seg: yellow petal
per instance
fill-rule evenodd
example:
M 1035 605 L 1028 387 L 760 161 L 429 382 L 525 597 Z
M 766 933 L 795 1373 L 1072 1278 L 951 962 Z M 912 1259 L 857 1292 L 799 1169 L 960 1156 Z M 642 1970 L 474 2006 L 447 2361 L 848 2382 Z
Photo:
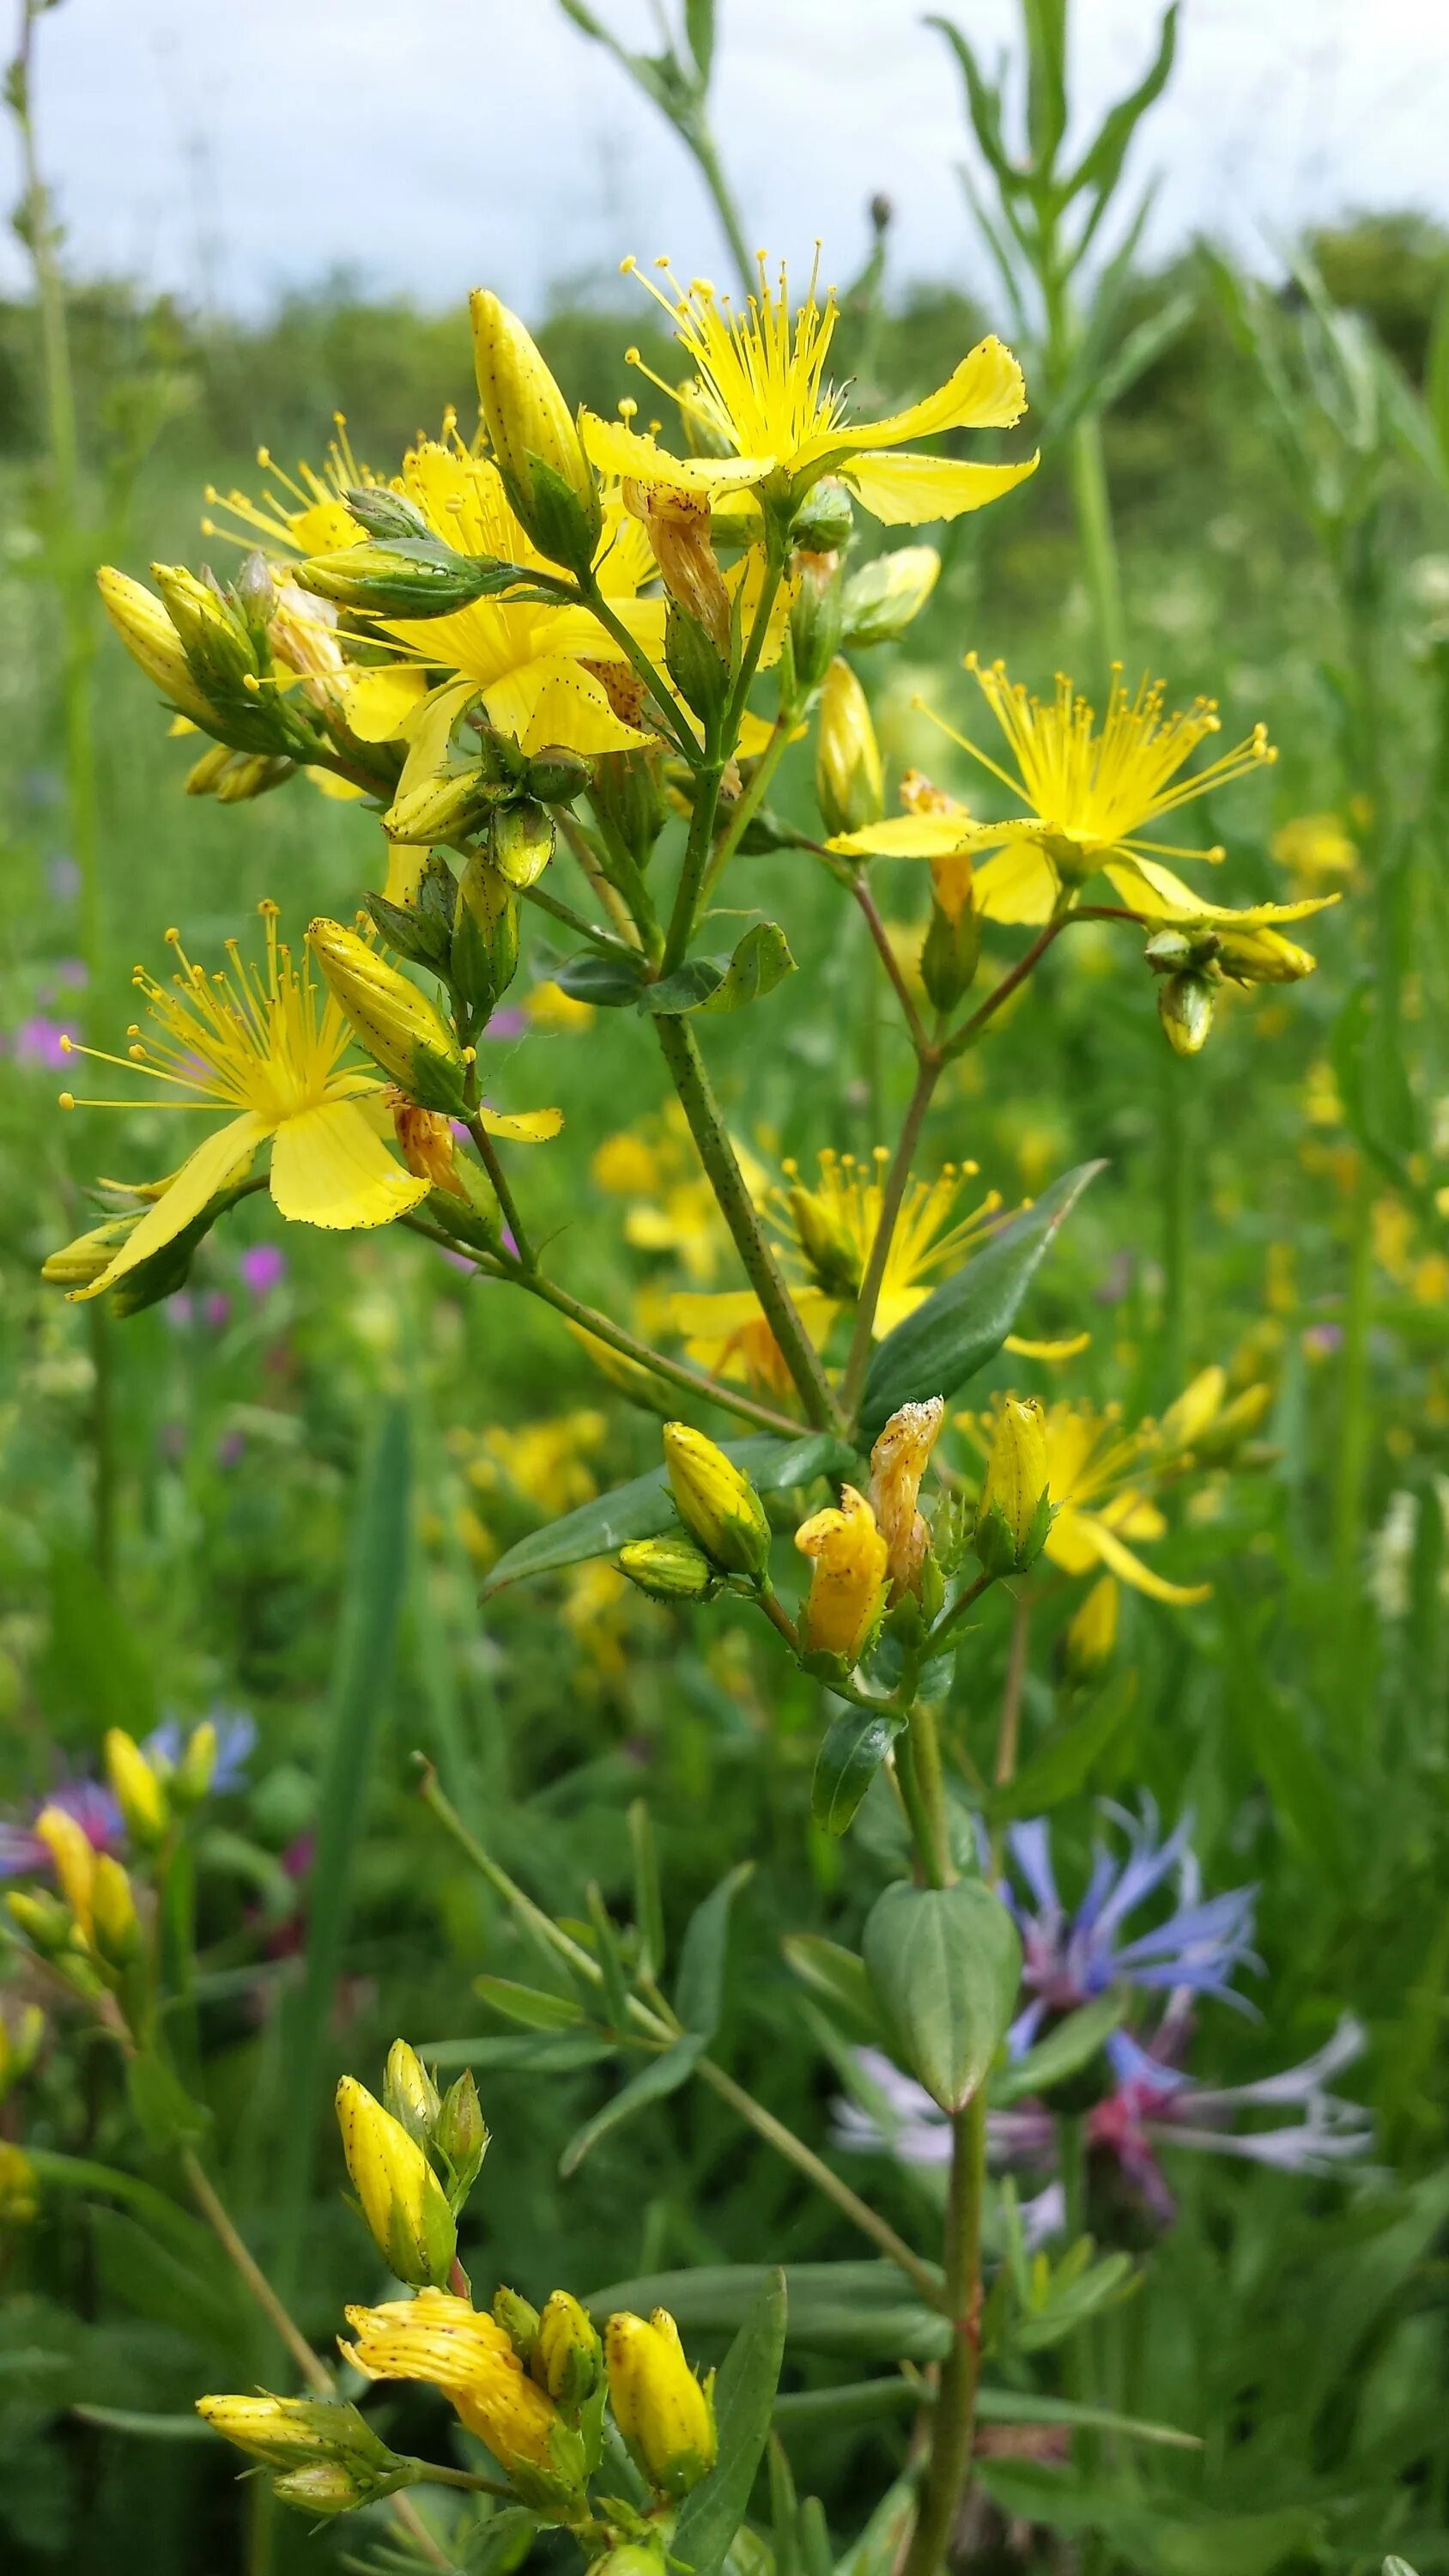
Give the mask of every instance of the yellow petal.
M 168 739 L 195 734 L 199 729 L 191 719 L 178 713 L 173 718 L 167 729 Z
M 1011 427 L 1022 417 L 1028 405 L 1022 371 L 1012 352 L 995 336 L 988 336 L 974 348 L 936 392 L 902 412 L 875 423 L 865 423 L 830 434 L 828 445 L 886 449 L 954 428 Z
M 1214 925 L 1249 928 L 1305 919 L 1341 900 L 1337 894 L 1285 904 L 1269 903 L 1237 909 L 1203 900 L 1173 872 L 1149 859 L 1135 854 L 1125 859 L 1114 859 L 1103 870 L 1127 905 L 1149 917 L 1175 926 Z
M 397 738 L 427 692 L 426 674 L 412 664 L 396 663 L 354 672 L 347 681 L 343 708 L 350 730 L 362 741 L 379 742 Z
M 312 787 L 330 800 L 349 801 L 360 799 L 369 792 L 360 785 L 314 765 L 307 765 L 303 773 Z
M 494 1112 L 485 1108 L 479 1114 L 486 1133 L 513 1141 L 530 1142 L 549 1141 L 559 1133 L 564 1123 L 563 1111 L 554 1107 L 527 1112 L 508 1114 Z
M 601 472 L 649 485 L 705 494 L 748 488 L 765 480 L 777 461 L 773 455 L 753 458 L 678 458 L 618 422 L 609 422 L 585 410 L 581 423 L 584 445 L 591 460 Z
M 283 1218 L 334 1230 L 370 1228 L 389 1222 L 418 1204 L 431 1187 L 428 1178 L 411 1175 L 388 1153 L 357 1101 L 333 1098 L 281 1123 L 273 1137 L 270 1192 Z
M 1091 1332 L 1084 1331 L 1068 1338 L 1053 1340 L 1035 1340 L 1009 1334 L 1003 1346 L 1008 1353 L 1048 1364 L 1060 1363 L 1078 1355 L 1090 1346 Z
M 257 1148 L 269 1131 L 268 1123 L 249 1110 L 209 1136 L 190 1155 L 100 1276 L 83 1288 L 70 1292 L 72 1301 L 84 1301 L 103 1292 L 182 1233 L 220 1191 L 243 1177 Z
M 919 525 L 951 519 L 989 504 L 1028 478 L 1037 469 L 1037 455 L 1017 464 L 993 465 L 926 456 L 867 453 L 846 458 L 840 472 L 866 510 L 886 525 Z
M 1057 897 L 1058 888 L 1054 871 L 1035 839 L 1020 838 L 1013 841 L 974 870 L 972 886 L 973 903 L 984 917 L 1008 924 L 1038 924 L 1048 921 Z
M 873 856 L 929 859 L 956 855 L 972 846 L 973 827 L 966 815 L 901 814 L 853 832 L 832 836 L 827 845 L 831 851 L 848 856 Z
M 1173 1584 L 1150 1568 L 1097 1516 L 1077 1514 L 1077 1522 L 1084 1533 L 1089 1531 L 1096 1558 L 1122 1580 L 1148 1597 L 1177 1606 L 1192 1605 L 1210 1597 L 1212 1588 L 1209 1584 L 1189 1587 Z
M 585 756 L 643 747 L 650 738 L 616 718 L 601 681 L 564 655 L 545 655 L 504 674 L 482 693 L 489 720 L 499 731 L 512 736 L 527 754 L 558 746 Z
M 429 852 L 422 846 L 399 843 L 389 838 L 386 843 L 388 859 L 384 896 L 386 901 L 401 905 L 412 904 L 420 885 Z

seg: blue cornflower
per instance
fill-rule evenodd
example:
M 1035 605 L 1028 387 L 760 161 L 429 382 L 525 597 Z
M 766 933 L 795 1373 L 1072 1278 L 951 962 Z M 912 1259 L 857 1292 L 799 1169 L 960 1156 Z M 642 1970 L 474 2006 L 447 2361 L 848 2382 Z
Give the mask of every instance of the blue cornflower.
M 999 1891 L 1016 1919 L 1023 1943 L 1023 1988 L 1031 1998 L 1008 2034 L 1014 2053 L 1030 2045 L 1045 2019 L 1075 2009 L 1113 1985 L 1214 1995 L 1244 2011 L 1253 2009 L 1231 1986 L 1239 1965 L 1261 1966 L 1250 1950 L 1256 1889 L 1246 1886 L 1203 1901 L 1200 1868 L 1190 1846 L 1193 1817 L 1187 1812 L 1172 1833 L 1162 1838 L 1156 1806 L 1148 1796 L 1139 1815 L 1105 1801 L 1102 1811 L 1127 1834 L 1126 1855 L 1116 1855 L 1098 1843 L 1086 1892 L 1071 1913 L 1060 1896 L 1051 1857 L 1049 1825 L 1041 1818 L 1008 1829 L 1009 1854 L 1034 1903 L 1028 1902 L 1003 1878 Z M 1128 1940 L 1122 1937 L 1129 1918 L 1167 1881 L 1175 1881 L 1176 1908 L 1161 1924 Z
M 247 1764 L 258 1740 L 256 1723 L 248 1712 L 216 1705 L 206 1715 L 216 1734 L 216 1756 L 209 1787 L 212 1795 L 226 1795 L 246 1785 Z M 177 1770 L 194 1729 L 183 1729 L 179 1721 L 168 1717 L 145 1738 L 142 1750 L 163 1770 Z

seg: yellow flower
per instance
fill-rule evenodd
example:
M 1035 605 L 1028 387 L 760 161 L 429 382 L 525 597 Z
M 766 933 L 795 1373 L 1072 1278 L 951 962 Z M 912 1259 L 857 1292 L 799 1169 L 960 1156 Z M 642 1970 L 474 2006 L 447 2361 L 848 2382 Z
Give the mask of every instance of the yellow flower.
M 702 2386 L 688 2366 L 674 2318 L 658 2307 L 647 2321 L 626 2311 L 609 2317 L 605 2337 L 610 2404 L 616 2423 L 642 2471 L 656 2490 L 680 2498 L 715 2465 L 717 2442 L 710 2383 Z
M 1096 1678 L 1110 1660 L 1116 1642 L 1120 1597 L 1119 1585 L 1115 1576 L 1103 1573 L 1087 1592 L 1063 1633 L 1062 1657 L 1065 1674 L 1071 1682 L 1086 1683 Z
M 603 1446 L 608 1418 L 596 1408 L 578 1408 L 563 1416 L 518 1426 L 490 1425 L 475 1445 L 468 1433 L 454 1435 L 452 1446 L 467 1459 L 467 1480 L 481 1493 L 492 1494 L 508 1486 L 543 1518 L 555 1518 L 593 1499 L 598 1485 L 587 1460 Z
M 854 1486 L 843 1486 L 840 1508 L 828 1507 L 810 1517 L 796 1532 L 796 1549 L 812 1560 L 811 1586 L 803 1617 L 803 1638 L 807 1650 L 838 1655 L 852 1667 L 861 1657 L 884 1604 L 888 1550 L 868 1500 Z
M 162 1780 L 132 1737 L 121 1728 L 108 1729 L 103 1749 L 110 1786 L 130 1835 L 144 1847 L 155 1847 L 164 1839 L 169 1823 L 168 1804 Z
M 504 2330 L 465 2299 L 434 2289 L 423 2289 L 415 2298 L 371 2308 L 349 2306 L 345 2315 L 358 2341 L 340 2346 L 346 2358 L 368 2379 L 417 2380 L 441 2388 L 466 2428 L 484 2442 L 511 2475 L 538 2478 L 549 2491 L 565 2492 L 579 2485 L 583 2454 L 551 2399 L 524 2371 Z
M 1049 1486 L 1045 1416 L 1036 1398 L 1019 1399 L 1007 1393 L 1001 1400 L 979 1500 L 975 1530 L 975 1549 L 987 1571 L 996 1574 L 1024 1570 L 1040 1551 L 1048 1529 Z
M 1336 815 L 1329 813 L 1312 813 L 1293 818 L 1275 832 L 1269 844 L 1271 857 L 1310 887 L 1326 878 L 1351 876 L 1359 860 L 1357 847 Z
M 815 779 L 817 801 L 830 833 L 841 834 L 868 826 L 880 820 L 884 801 L 884 775 L 879 747 L 865 693 L 855 672 L 841 655 L 830 663 L 821 694 L 818 725 Z
M 95 1926 L 93 1913 L 97 1852 L 78 1821 L 66 1809 L 51 1805 L 42 1810 L 34 1826 L 35 1835 L 48 1848 L 60 1888 L 82 1939 L 89 1943 Z
M 209 727 L 215 720 L 215 712 L 193 678 L 178 631 L 164 603 L 143 585 L 109 565 L 99 568 L 96 578 L 105 610 L 129 653 L 161 692 L 164 698 L 194 723 Z
M 533 339 L 517 317 L 490 292 L 479 289 L 470 298 L 476 377 L 489 441 L 518 516 L 545 555 L 580 572 L 588 568 L 600 534 L 599 497 L 572 413 Z
M 1223 849 L 1197 850 L 1143 839 L 1145 828 L 1199 796 L 1275 759 L 1261 724 L 1235 747 L 1189 777 L 1179 775 L 1197 745 L 1221 729 L 1214 702 L 1199 698 L 1188 710 L 1164 715 L 1164 685 L 1145 681 L 1129 696 L 1114 665 L 1105 720 L 1098 731 L 1092 708 L 1061 675 L 1049 705 L 1010 681 L 1001 662 L 984 668 L 973 653 L 966 659 L 1017 763 L 1015 776 L 938 717 L 931 720 L 1028 806 L 1026 818 L 979 824 L 960 814 L 919 813 L 833 843 L 849 855 L 905 855 L 936 858 L 962 851 L 999 853 L 974 872 L 973 899 L 984 916 L 1016 924 L 1046 922 L 1062 896 L 1101 871 L 1130 909 L 1165 924 L 1224 923 L 1243 928 L 1306 917 L 1333 897 L 1234 909 L 1205 903 L 1160 860 L 1166 858 L 1221 860 Z
M 663 1438 L 667 1476 L 676 1508 L 688 1531 L 709 1558 L 724 1571 L 757 1577 L 768 1561 L 771 1532 L 764 1508 L 750 1481 L 725 1452 L 701 1432 L 679 1421 L 665 1424 Z
M 416 2287 L 437 2286 L 448 2278 L 456 2251 L 456 2225 L 445 2194 L 422 2148 L 355 2078 L 344 2076 L 338 2086 L 336 2104 L 347 2168 L 377 2247 L 396 2276 Z
M 590 1167 L 592 1180 L 608 1193 L 630 1201 L 624 1224 L 625 1240 L 640 1251 L 677 1254 L 691 1278 L 702 1285 L 713 1279 L 730 1252 L 730 1241 L 711 1188 L 701 1171 L 682 1110 L 673 1102 L 661 1116 L 607 1138 L 596 1151 Z M 737 1140 L 731 1140 L 751 1197 L 757 1199 L 769 1183 L 760 1165 Z
M 33 2222 L 39 2214 L 39 2193 L 37 2177 L 32 2161 L 21 2148 L 5 2140 L 0 2140 L 0 2227 L 25 2225 Z
M 944 1401 L 938 1396 L 923 1402 L 908 1403 L 889 1418 L 871 1450 L 870 1504 L 887 1548 L 887 1568 L 892 1602 L 919 1589 L 921 1569 L 930 1538 L 929 1528 L 916 1506 L 920 1482 L 944 1420 Z
M 817 1348 L 824 1344 L 838 1315 L 858 1296 L 879 1220 L 890 1156 L 879 1147 L 869 1164 L 827 1149 L 817 1157 L 817 1179 L 807 1189 L 793 1160 L 783 1164 L 784 1188 L 764 1182 L 752 1193 L 765 1212 L 803 1324 Z M 873 1326 L 877 1338 L 889 1333 L 931 1295 L 938 1273 L 958 1269 L 999 1207 L 999 1194 L 989 1193 L 966 1217 L 952 1219 L 964 1184 L 979 1168 L 969 1163 L 945 1166 L 936 1181 L 909 1183 L 895 1225 Z M 759 1372 L 761 1312 L 752 1292 L 743 1290 L 713 1295 L 677 1294 L 669 1299 L 668 1319 L 698 1363 L 724 1376 Z
M 69 1292 L 74 1300 L 96 1296 L 181 1235 L 217 1194 L 244 1180 L 262 1143 L 271 1141 L 270 1194 L 283 1217 L 333 1230 L 380 1226 L 417 1205 L 429 1188 L 428 1179 L 407 1173 L 388 1153 L 367 1110 L 384 1086 L 342 1062 L 351 1038 L 342 1010 L 330 995 L 321 1005 L 309 964 L 299 974 L 276 932 L 276 906 L 265 903 L 266 972 L 242 963 L 235 942 L 227 942 L 232 971 L 210 975 L 187 959 L 174 932 L 167 935 L 182 965 L 170 992 L 138 967 L 134 976 L 163 1039 L 144 1044 L 137 1029 L 127 1059 L 77 1049 L 128 1070 L 139 1068 L 194 1100 L 143 1105 L 229 1108 L 237 1113 L 189 1155 L 98 1276 Z
M 1212 1587 L 1175 1585 L 1149 1567 L 1127 1542 L 1152 1542 L 1166 1536 L 1167 1522 L 1132 1470 L 1147 1468 L 1161 1446 L 1161 1434 L 1150 1421 L 1123 1434 L 1118 1406 L 1101 1410 L 1084 1401 L 1055 1403 L 1046 1409 L 1045 1448 L 1047 1487 L 1055 1513 L 1042 1550 L 1048 1561 L 1070 1577 L 1101 1567 L 1151 1598 L 1181 1606 L 1208 1598 Z M 992 1418 L 963 1416 L 957 1418 L 983 1448 L 989 1445 Z
M 1010 427 L 1027 407 L 1021 371 L 1011 353 L 994 337 L 979 342 L 936 394 L 877 424 L 849 424 L 846 394 L 832 387 L 824 373 L 839 311 L 832 292 L 820 304 L 813 273 L 806 301 L 791 318 L 784 267 L 773 287 L 761 254 L 758 289 L 740 314 L 702 278 L 685 287 L 662 259 L 663 288 L 644 280 L 668 314 L 694 373 L 678 390 L 641 368 L 683 411 L 693 444 L 710 452 L 676 458 L 622 422 L 583 414 L 584 445 L 602 472 L 723 502 L 734 494 L 751 493 L 793 511 L 814 483 L 829 473 L 840 476 L 868 512 L 888 524 L 922 524 L 981 507 L 1031 474 L 1037 460 L 1002 466 L 891 452 L 914 441 L 957 428 Z

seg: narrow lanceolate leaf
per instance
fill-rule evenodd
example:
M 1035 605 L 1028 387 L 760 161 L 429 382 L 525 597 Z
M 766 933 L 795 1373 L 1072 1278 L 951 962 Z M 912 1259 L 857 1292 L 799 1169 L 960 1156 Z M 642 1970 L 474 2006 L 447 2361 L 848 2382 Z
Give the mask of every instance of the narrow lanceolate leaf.
M 718 2432 L 718 2459 L 714 2470 L 692 2491 L 682 2506 L 670 2546 L 670 2557 L 697 2576 L 717 2576 L 748 2510 L 751 2491 L 768 2440 L 785 2341 L 787 2306 L 786 2275 L 777 2268 L 765 2277 L 720 2370 L 715 2397 Z
M 917 2378 L 895 2375 L 777 2396 L 774 2413 L 776 2427 L 785 2434 L 818 2428 L 841 2429 L 919 2411 L 931 2401 Z M 1190 2450 L 1203 2448 L 1199 2437 L 1176 2427 L 1033 2391 L 988 2387 L 977 2391 L 976 2410 L 978 2421 L 1023 2424 L 1049 2424 L 1107 2431 L 1147 2444 Z
M 985 1810 L 993 1823 L 1045 1813 L 1082 1790 L 1103 1754 L 1113 1744 L 1137 1702 L 1137 1678 L 1130 1672 L 1118 1676 L 1084 1717 L 1056 1737 L 1004 1788 L 991 1790 Z
M 1002 2069 L 992 2079 L 989 2098 L 993 2107 L 1002 2107 L 1026 2096 L 1046 2092 L 1090 2063 L 1125 2018 L 1128 2001 L 1126 1990 L 1111 1991 L 1066 2016 L 1043 2041 Z
M 1012 2015 L 1020 1979 L 1021 1946 L 1014 1922 L 999 1899 L 980 1880 L 964 1880 L 942 1890 L 897 1883 L 878 1899 L 865 1926 L 863 1950 L 872 1987 L 902 2062 L 944 2110 L 959 2111 L 985 2077 Z
M 790 2344 L 855 2361 L 877 2360 L 925 2362 L 941 2360 L 950 2348 L 952 2328 L 946 2316 L 911 2294 L 899 2271 L 888 2261 L 870 2260 L 786 2266 Z M 731 2333 L 740 2327 L 768 2274 L 759 2264 L 696 2267 L 618 2281 L 590 2295 L 585 2303 L 598 2323 L 620 2308 L 647 2315 L 656 2305 L 666 2307 L 684 2334 Z
M 1098 1160 L 1071 1170 L 999 1231 L 987 1246 L 879 1344 L 871 1365 L 862 1402 L 859 1427 L 863 1444 L 874 1441 L 889 1416 L 905 1403 L 939 1395 L 949 1397 L 995 1355 L 1012 1329 L 1036 1272 L 1057 1231 L 1091 1180 L 1106 1166 Z
M 878 2010 L 863 1960 L 845 1947 L 816 1934 L 787 1935 L 780 1945 L 788 1967 L 826 2008 L 829 2017 L 852 2043 L 880 2046 L 884 2037 Z
M 556 1571 L 589 1558 L 614 1552 L 627 1541 L 654 1536 L 678 1523 L 664 1468 L 660 1467 L 556 1521 L 512 1547 L 497 1562 L 482 1589 L 483 1600 L 526 1576 Z M 797 1440 L 766 1435 L 718 1444 L 762 1493 L 808 1484 L 818 1477 L 843 1475 L 854 1463 L 854 1450 L 828 1433 L 803 1433 Z
M 811 1806 L 813 1821 L 829 1834 L 840 1836 L 847 1829 L 903 1722 L 899 1719 L 848 1706 L 833 1719 L 821 1743 L 812 1780 Z
M 575 2132 L 560 2156 L 559 2171 L 564 2180 L 571 2176 L 598 2142 L 644 2109 L 680 2088 L 690 2077 L 706 2043 L 699 2034 L 687 2032 L 671 2048 L 646 2062 L 609 2102 Z
M 545 2031 L 556 2031 L 571 2028 L 583 2019 L 583 2008 L 574 1998 L 532 1988 L 512 1980 L 481 1974 L 474 1981 L 474 1991 L 499 2014 L 526 2028 Z
M 680 2021 L 706 2045 L 713 2038 L 722 2014 L 729 1921 L 734 1898 L 753 1873 L 753 1862 L 738 1863 L 702 1902 L 691 1918 L 684 1935 L 674 2004 Z

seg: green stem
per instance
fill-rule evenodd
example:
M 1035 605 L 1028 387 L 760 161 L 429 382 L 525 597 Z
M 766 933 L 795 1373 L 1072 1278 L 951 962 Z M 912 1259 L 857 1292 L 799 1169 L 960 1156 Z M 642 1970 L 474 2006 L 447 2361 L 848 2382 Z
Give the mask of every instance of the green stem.
M 1372 1237 L 1373 1175 L 1367 1154 L 1361 1150 L 1350 1211 L 1350 1265 L 1344 1309 L 1338 1446 L 1333 1501 L 1332 1558 L 1335 1591 L 1340 1602 L 1352 1601 L 1358 1581 L 1365 1480 L 1371 1433 L 1368 1399 L 1368 1347 L 1372 1277 Z
M 841 1404 L 848 1418 L 853 1418 L 869 1366 L 876 1314 L 901 1207 L 930 1102 L 942 1070 L 942 1058 L 933 1049 L 919 1057 L 915 1084 L 882 1194 L 881 1207 L 857 1302 L 851 1345 L 841 1389 Z
M 652 961 L 657 961 L 662 952 L 663 942 L 654 906 L 643 871 L 607 811 L 598 803 L 594 808 L 597 825 L 606 847 L 615 886 L 626 904 L 640 935 L 641 944 Z
M 318 2395 L 329 2399 L 334 2393 L 333 2376 L 311 2346 L 251 2254 L 192 2149 L 184 2146 L 180 2152 L 181 2167 L 188 2189 L 258 2307 L 262 2310 L 296 2365 L 303 2380 Z
M 849 877 L 850 890 L 868 926 L 871 938 L 898 999 L 906 1026 L 919 1057 L 929 1053 L 930 1043 L 863 870 Z
M 499 1156 L 482 1120 L 481 1112 L 474 1108 L 467 1117 L 468 1130 L 491 1181 L 506 1223 L 513 1236 L 520 1267 L 530 1275 L 536 1268 L 536 1256 L 533 1252 Z
M 706 903 L 735 852 L 744 833 L 759 808 L 787 744 L 796 719 L 795 709 L 782 707 L 776 717 L 773 732 L 739 798 L 730 809 L 728 822 L 716 845 L 704 877 L 702 893 Z
M 590 923 L 572 907 L 539 883 L 520 889 L 523 899 L 562 924 L 601 953 L 613 958 L 636 960 L 638 952 L 629 943 L 615 934 Z
M 710 128 L 701 109 L 688 123 L 677 128 L 700 169 L 722 228 L 746 299 L 759 291 L 755 264 L 748 251 L 742 225 Z
M 1193 1097 L 1191 1086 L 1195 1069 L 1170 1053 L 1160 1075 L 1160 1099 L 1163 1304 L 1161 1368 L 1163 1402 L 1168 1401 L 1181 1390 L 1187 1375 L 1188 1325 L 1187 1310 L 1193 1236 L 1194 1174 L 1190 1128 Z
M 698 904 L 709 863 L 723 764 L 718 756 L 697 772 L 687 842 L 661 964 L 662 975 L 673 973 L 686 957 L 694 928 Z
M 953 1061 L 975 1044 L 992 1019 L 1030 975 L 1072 916 L 1070 894 L 1065 894 L 1059 900 L 1058 907 L 1032 944 L 975 1011 L 952 1035 L 943 1048 L 944 1061 Z
M 711 2059 L 700 2058 L 696 2073 L 743 2119 L 784 2158 L 789 2161 L 903 2272 L 931 2305 L 939 2309 L 943 2298 L 940 2280 L 930 2266 L 917 2256 L 898 2234 L 799 2138 Z
M 607 600 L 593 572 L 579 582 L 579 598 L 618 645 L 638 677 L 643 680 L 656 704 L 657 712 L 677 751 L 692 768 L 700 766 L 701 756 L 699 746 L 679 713 L 667 681 Z
M 1109 664 L 1122 662 L 1125 652 L 1125 625 L 1119 565 L 1105 465 L 1100 415 L 1093 414 L 1077 421 L 1070 434 L 1069 465 L 1072 494 L 1087 583 L 1103 657 Z
M 593 892 L 614 923 L 621 942 L 632 954 L 637 944 L 632 934 L 627 907 L 618 891 L 605 874 L 600 855 L 593 845 L 590 836 L 574 815 L 565 808 L 556 808 L 559 827 Z
M 970 2470 L 980 2361 L 980 2246 L 986 2158 L 986 2106 L 983 2086 L 954 2118 L 944 2245 L 947 2305 L 954 2329 L 953 2347 L 943 2365 L 931 2419 L 930 2450 L 923 2494 L 902 2576 L 934 2576 L 945 2563 Z
M 821 1367 L 757 1217 L 724 1125 L 692 1030 L 684 1016 L 657 1015 L 653 1024 L 707 1175 L 746 1272 L 813 1426 L 824 1429 L 842 1428 L 841 1417 Z

